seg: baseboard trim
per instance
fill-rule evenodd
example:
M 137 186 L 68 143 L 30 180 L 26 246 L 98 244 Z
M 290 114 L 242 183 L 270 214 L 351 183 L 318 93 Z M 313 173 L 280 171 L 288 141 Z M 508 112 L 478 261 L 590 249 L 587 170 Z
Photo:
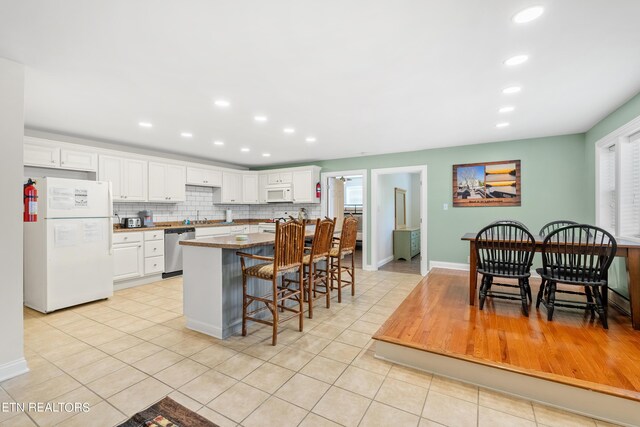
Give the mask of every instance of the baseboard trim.
M 458 270 L 469 271 L 469 264 L 438 261 L 430 261 L 429 264 L 429 270 L 433 269 L 434 268 L 438 268 Z
M 25 358 L 23 356 L 22 358 L 0 365 L 0 382 L 1 382 L 14 377 L 25 373 L 29 371 L 29 369 Z
M 393 255 L 392 255 L 388 257 L 383 259 L 378 262 L 378 268 L 379 268 L 392 261 L 393 261 L 394 257 Z
M 114 282 L 114 291 L 117 291 L 130 288 L 144 285 L 163 280 L 162 273 L 155 274 L 138 278 L 120 281 L 118 282 Z
M 463 263 L 458 263 L 438 261 L 429 261 L 429 272 L 434 268 L 439 268 L 456 270 L 465 271 L 469 271 L 470 267 L 469 264 Z M 537 278 L 541 278 L 533 268 L 530 272 L 532 277 Z

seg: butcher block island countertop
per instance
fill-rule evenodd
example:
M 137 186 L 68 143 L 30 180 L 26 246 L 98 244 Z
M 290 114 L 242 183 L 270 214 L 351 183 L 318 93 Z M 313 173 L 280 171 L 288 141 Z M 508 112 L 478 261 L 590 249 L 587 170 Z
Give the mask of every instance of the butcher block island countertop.
M 178 243 L 183 246 L 192 246 L 208 248 L 215 248 L 237 250 L 260 246 L 272 246 L 275 241 L 275 233 L 267 232 L 263 232 L 259 233 L 253 233 L 243 234 L 247 236 L 247 240 L 237 240 L 235 236 L 223 236 L 207 238 L 195 240 L 185 240 Z M 314 227 L 308 226 L 306 233 L 306 237 L 312 237 L 314 233 L 313 228 Z

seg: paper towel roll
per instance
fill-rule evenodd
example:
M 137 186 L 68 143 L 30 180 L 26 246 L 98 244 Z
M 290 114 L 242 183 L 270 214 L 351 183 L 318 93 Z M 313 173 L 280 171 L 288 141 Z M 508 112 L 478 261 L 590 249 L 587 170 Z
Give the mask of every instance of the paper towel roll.
M 225 221 L 228 222 L 232 222 L 233 220 L 232 215 L 232 211 L 231 209 L 227 209 L 226 212 Z

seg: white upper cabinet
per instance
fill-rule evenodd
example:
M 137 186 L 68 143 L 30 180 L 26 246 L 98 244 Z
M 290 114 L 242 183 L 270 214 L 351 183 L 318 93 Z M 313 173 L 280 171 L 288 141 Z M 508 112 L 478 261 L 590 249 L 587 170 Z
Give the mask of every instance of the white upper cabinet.
M 259 201 L 259 191 L 258 174 L 242 174 L 242 197 L 243 203 L 248 204 L 257 204 Z
M 222 172 L 217 170 L 204 169 L 202 168 L 187 167 L 187 184 L 191 185 L 213 187 L 222 187 Z
M 292 172 L 293 203 L 319 203 L 320 199 L 316 197 L 316 191 L 315 193 L 316 185 L 320 179 L 320 173 L 319 175 L 320 168 L 316 167 L 311 167 L 298 170 Z
M 98 181 L 111 181 L 112 186 L 113 201 L 122 201 L 126 200 L 126 191 L 124 183 L 124 159 L 108 156 L 99 156 L 99 166 Z
M 34 142 L 28 142 L 25 138 L 24 147 L 24 165 L 31 166 L 53 168 L 60 168 L 60 148 L 45 144 L 41 144 Z
M 238 173 L 227 172 L 223 172 L 222 182 L 222 186 L 221 203 L 231 204 L 235 204 L 242 203 L 242 174 Z
M 112 183 L 113 201 L 127 201 L 132 202 L 147 201 L 147 162 L 142 160 L 99 155 L 99 164 L 98 181 L 109 181 Z
M 147 201 L 147 162 L 142 160 L 125 159 L 124 164 L 124 180 L 126 192 L 126 201 Z
M 276 173 L 270 173 L 266 176 L 268 176 L 268 184 L 270 185 L 281 184 L 288 184 L 292 183 L 292 173 L 290 172 L 278 172 Z
M 98 161 L 98 156 L 96 152 L 89 149 L 78 149 L 61 146 L 55 141 L 31 137 L 24 137 L 24 165 L 29 166 L 95 172 L 97 171 Z
M 267 203 L 266 196 L 266 188 L 268 184 L 268 174 L 262 173 L 258 176 L 258 202 L 262 204 L 263 203 Z
M 60 167 L 63 169 L 86 171 L 96 172 L 98 167 L 98 155 L 94 152 L 85 151 L 62 148 L 60 152 Z
M 148 171 L 148 185 L 149 191 L 147 200 L 157 202 L 175 203 L 187 200 L 185 188 L 186 182 L 186 168 L 183 166 L 160 163 L 153 162 L 149 162 Z

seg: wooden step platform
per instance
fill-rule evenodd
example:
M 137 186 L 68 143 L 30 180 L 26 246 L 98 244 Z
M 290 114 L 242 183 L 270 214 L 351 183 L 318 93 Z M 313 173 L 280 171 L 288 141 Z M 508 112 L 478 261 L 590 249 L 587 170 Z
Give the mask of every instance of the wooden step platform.
M 560 392 L 558 406 L 584 413 L 590 408 L 584 403 L 575 407 L 567 406 L 566 392 L 570 392 L 584 401 L 585 397 L 593 397 L 602 404 L 614 398 L 612 405 L 625 411 L 629 408 L 635 408 L 640 419 L 640 332 L 632 329 L 629 318 L 611 309 L 609 315 L 609 330 L 604 330 L 599 322 L 577 310 L 556 308 L 553 322 L 547 322 L 544 306 L 537 310 L 533 306 L 529 317 L 522 316 L 518 301 L 487 300 L 484 311 L 468 304 L 468 273 L 454 270 L 434 269 L 413 291 L 373 337 L 377 341 L 376 350 L 379 357 L 508 392 L 552 404 L 540 388 L 557 384 L 554 392 Z M 452 361 L 455 364 L 443 369 L 449 372 L 440 372 L 434 368 Z M 534 302 L 539 282 L 532 280 Z M 516 386 L 518 381 L 531 384 L 528 388 Z M 616 418 L 617 422 L 630 423 L 628 418 Z M 499 380 L 491 380 L 496 375 L 509 375 Z M 606 417 L 596 411 L 589 411 L 590 415 Z M 480 374 L 479 369 L 490 368 L 487 372 Z M 536 388 L 535 392 L 527 394 L 527 389 Z M 467 378 L 455 373 L 467 372 Z M 553 394 L 550 388 L 547 395 Z

